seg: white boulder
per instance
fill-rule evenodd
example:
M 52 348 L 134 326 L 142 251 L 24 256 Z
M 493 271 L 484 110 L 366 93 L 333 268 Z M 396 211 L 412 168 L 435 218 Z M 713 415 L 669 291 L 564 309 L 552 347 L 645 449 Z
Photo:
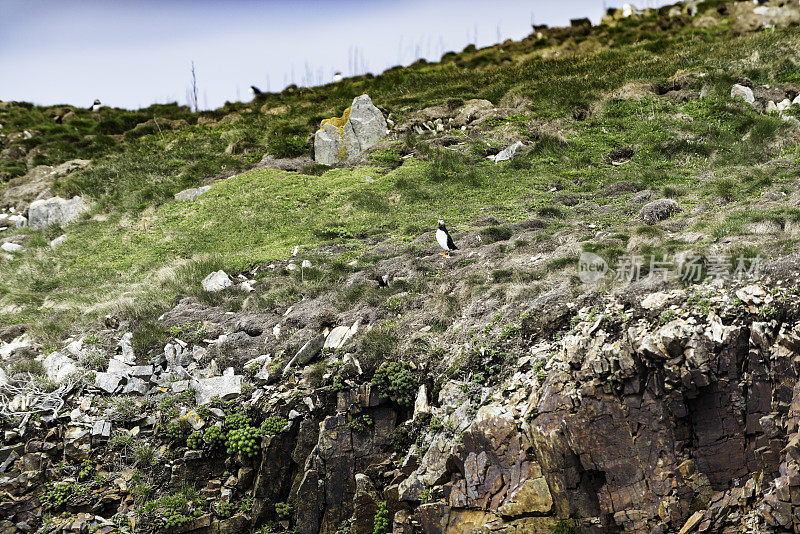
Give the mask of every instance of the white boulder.
M 210 274 L 200 282 L 204 290 L 208 292 L 218 292 L 232 285 L 232 281 L 228 275 L 224 270 L 220 270 Z
M 81 214 L 88 210 L 87 205 L 80 196 L 69 199 L 64 199 L 60 197 L 55 197 L 48 199 L 37 200 L 32 203 L 28 210 L 28 225 L 35 229 L 44 229 L 52 225 L 63 225 L 73 221 L 78 218 Z
M 496 155 L 492 158 L 495 162 L 495 163 L 509 160 L 515 157 L 520 150 L 525 146 L 521 141 L 517 141 L 517 142 L 511 145 Z
M 752 89 L 748 87 L 738 84 L 734 84 L 731 90 L 731 98 L 741 98 L 751 105 L 755 102 L 755 98 Z
M 0 245 L 0 249 L 6 252 L 14 253 L 21 252 L 25 249 L 23 246 L 15 243 L 7 242 Z
M 67 356 L 58 352 L 54 352 L 46 356 L 42 362 L 46 376 L 50 380 L 60 384 L 69 375 L 78 371 L 79 369 L 76 362 Z

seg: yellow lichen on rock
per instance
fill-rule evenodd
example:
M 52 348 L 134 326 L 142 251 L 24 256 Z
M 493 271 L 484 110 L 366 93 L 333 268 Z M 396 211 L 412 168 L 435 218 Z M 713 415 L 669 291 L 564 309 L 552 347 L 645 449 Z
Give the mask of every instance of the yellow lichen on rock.
M 325 125 L 329 124 L 337 128 L 341 144 L 338 154 L 338 158 L 341 160 L 345 159 L 347 152 L 346 146 L 344 140 L 344 128 L 350 117 L 351 107 L 346 108 L 341 117 L 335 117 L 322 120 L 320 126 L 320 131 Z
M 334 117 L 329 119 L 325 119 L 321 121 L 320 129 L 326 125 L 326 124 L 330 124 L 334 126 L 342 132 L 342 129 L 349 119 L 351 108 L 352 107 L 348 107 L 343 113 L 342 117 Z

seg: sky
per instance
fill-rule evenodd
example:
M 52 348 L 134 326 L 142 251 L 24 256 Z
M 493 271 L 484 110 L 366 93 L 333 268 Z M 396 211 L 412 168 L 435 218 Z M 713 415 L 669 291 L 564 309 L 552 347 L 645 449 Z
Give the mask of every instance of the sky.
M 460 51 L 467 45 L 487 46 L 507 39 L 519 40 L 532 32 L 531 24 L 569 25 L 569 19 L 587 16 L 596 24 L 607 7 L 622 5 L 611 0 L 368 0 L 225 0 L 0 0 L 0 100 L 28 101 L 43 105 L 66 104 L 88 107 L 96 97 L 106 105 L 131 109 L 172 101 L 187 104 L 194 62 L 200 109 L 213 109 L 229 101 L 250 100 L 249 85 L 255 85 L 264 91 L 279 91 L 290 83 L 307 86 L 330 82 L 335 71 L 348 75 L 370 72 L 377 74 L 394 65 L 407 65 L 420 58 L 436 62 L 445 51 Z M 674 1 L 639 0 L 637 7 L 654 7 Z

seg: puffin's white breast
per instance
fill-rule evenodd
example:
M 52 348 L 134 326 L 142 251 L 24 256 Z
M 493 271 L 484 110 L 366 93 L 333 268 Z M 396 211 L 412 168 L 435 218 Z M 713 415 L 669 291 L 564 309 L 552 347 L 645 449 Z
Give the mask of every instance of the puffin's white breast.
M 445 250 L 449 250 L 448 243 L 448 238 L 447 233 L 440 229 L 437 229 L 436 234 L 436 239 L 439 245 Z

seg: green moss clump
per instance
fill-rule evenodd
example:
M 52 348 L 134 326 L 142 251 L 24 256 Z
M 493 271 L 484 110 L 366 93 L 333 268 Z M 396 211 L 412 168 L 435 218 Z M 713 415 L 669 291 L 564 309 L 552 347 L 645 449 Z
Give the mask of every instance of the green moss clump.
M 232 430 L 228 432 L 226 441 L 227 453 L 233 455 L 238 454 L 248 458 L 256 456 L 260 449 L 259 442 L 261 435 L 258 429 L 248 426 Z
M 278 417 L 269 417 L 265 419 L 260 428 L 262 435 L 275 435 L 281 433 L 285 429 L 288 424 L 288 420 Z
M 225 427 L 228 429 L 237 429 L 253 425 L 250 417 L 244 412 L 238 410 L 234 412 L 229 414 L 225 418 Z
M 191 433 L 187 439 L 187 446 L 191 449 L 201 449 L 203 444 L 203 435 L 200 431 Z
M 212 426 L 207 428 L 203 434 L 203 440 L 207 448 L 211 450 L 220 449 L 225 445 L 226 439 L 223 429 L 218 426 Z
M 386 501 L 381 501 L 378 506 L 378 508 L 374 517 L 373 525 L 373 534 L 388 534 L 390 531 L 389 514 Z
M 414 402 L 418 385 L 418 381 L 414 376 L 409 365 L 404 362 L 384 362 L 375 374 L 372 383 L 380 392 L 383 396 L 387 397 L 401 405 L 406 406 L 411 406 Z
M 45 491 L 40 498 L 40 501 L 45 509 L 55 511 L 63 508 L 72 493 L 72 485 L 65 483 L 60 483 L 58 484 L 48 484 Z

